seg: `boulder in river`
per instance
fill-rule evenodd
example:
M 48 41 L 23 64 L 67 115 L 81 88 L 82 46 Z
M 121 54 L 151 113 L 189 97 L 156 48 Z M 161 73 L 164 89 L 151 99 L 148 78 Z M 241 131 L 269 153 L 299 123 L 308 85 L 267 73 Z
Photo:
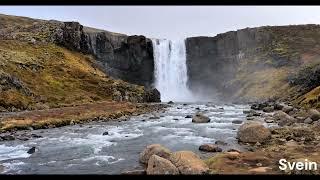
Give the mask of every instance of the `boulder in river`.
M 108 131 L 107 131 L 102 134 L 103 136 L 108 135 L 109 135 Z
M 151 116 L 153 117 L 149 117 L 149 119 L 160 119 L 160 117 L 156 116 Z
M 35 151 L 36 149 L 37 148 L 33 147 L 31 148 L 26 152 L 29 154 L 33 154 Z
M 199 156 L 194 153 L 190 151 L 177 151 L 179 152 L 174 152 L 169 158 L 169 159 L 178 169 L 180 173 L 181 174 L 185 175 L 192 174 L 203 174 L 207 173 L 209 169 L 207 165 L 199 158 Z
M 150 144 L 152 145 L 148 145 L 140 155 L 139 161 L 144 164 L 147 164 L 149 160 L 150 157 L 155 154 L 166 159 L 168 159 L 171 154 L 171 151 L 165 147 L 159 144 Z
M 31 134 L 32 137 L 35 138 L 42 138 L 42 136 L 40 135 L 35 134 Z
M 197 113 L 193 116 L 192 121 L 194 123 L 206 123 L 210 122 L 210 118 L 206 116 L 201 113 Z
M 232 123 L 235 124 L 242 124 L 243 121 L 239 120 L 233 120 Z
M 240 126 L 240 127 L 237 134 L 239 142 L 240 141 L 246 143 L 254 143 L 258 142 L 262 143 L 269 139 L 271 137 L 271 133 L 269 129 L 263 126 L 262 123 L 254 121 L 249 121 L 251 122 L 247 122 Z
M 214 144 L 204 144 L 200 146 L 199 149 L 200 151 L 211 152 L 222 152 L 222 149 L 216 145 Z
M 314 121 L 316 121 L 320 119 L 320 112 L 318 110 L 314 109 L 310 109 L 308 113 L 309 113 L 309 117 Z
M 185 118 L 192 118 L 192 115 L 186 115 Z
M 174 104 L 174 102 L 172 101 L 170 101 L 166 104 Z
M 155 88 L 146 88 L 144 92 L 144 98 L 143 98 L 145 102 L 161 102 L 161 98 L 160 98 L 161 96 L 159 91 Z
M 159 156 L 154 154 L 149 159 L 146 172 L 149 175 L 172 175 L 179 174 L 179 171 L 175 165 L 174 165 L 168 160 Z

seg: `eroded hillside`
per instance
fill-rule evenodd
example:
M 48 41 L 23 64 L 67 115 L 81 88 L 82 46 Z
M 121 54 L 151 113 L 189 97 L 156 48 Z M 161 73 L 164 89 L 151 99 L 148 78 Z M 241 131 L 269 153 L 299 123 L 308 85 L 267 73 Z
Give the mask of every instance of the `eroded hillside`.
M 28 18 L 2 15 L 0 16 L 0 106 L 3 111 L 8 111 L 42 109 L 65 106 L 71 106 L 87 103 L 102 101 L 113 101 L 148 102 L 152 100 L 154 94 L 151 90 L 146 90 L 143 86 L 135 85 L 119 80 L 114 79 L 107 75 L 105 69 L 99 62 L 94 54 L 83 52 L 84 46 L 78 38 L 84 34 L 76 34 L 82 31 L 67 31 L 63 29 L 69 25 L 62 22 L 37 20 Z M 115 36 L 124 37 L 125 35 L 107 32 L 103 32 Z M 76 27 L 83 28 L 77 23 L 70 23 Z M 98 33 L 98 30 L 87 28 L 90 31 Z M 101 46 L 99 50 L 105 50 Z M 79 49 L 75 48 L 79 45 Z
M 320 83 L 319 79 L 320 49 L 320 25 L 297 25 L 295 26 L 270 26 L 255 28 L 249 28 L 220 34 L 214 37 L 194 37 L 186 39 L 189 80 L 189 84 L 191 88 L 205 89 L 208 94 L 211 92 L 221 92 L 216 96 L 225 97 L 229 99 L 239 101 L 251 101 L 273 99 L 289 100 L 302 105 L 310 107 L 319 107 L 319 87 Z

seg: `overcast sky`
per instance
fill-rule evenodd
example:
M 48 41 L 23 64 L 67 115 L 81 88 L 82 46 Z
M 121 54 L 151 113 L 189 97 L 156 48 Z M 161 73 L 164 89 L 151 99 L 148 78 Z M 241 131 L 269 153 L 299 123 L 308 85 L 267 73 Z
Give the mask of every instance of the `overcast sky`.
M 63 6 L 52 6 L 48 7 L 44 6 L 0 6 L 0 13 L 4 14 L 24 16 L 43 19 L 54 19 L 64 21 L 78 21 L 82 24 L 88 26 L 131 35 L 144 35 L 151 38 L 163 38 L 174 39 L 200 35 L 205 36 L 213 36 L 219 33 L 250 27 L 254 27 L 268 25 L 310 24 L 320 24 L 320 6 Z

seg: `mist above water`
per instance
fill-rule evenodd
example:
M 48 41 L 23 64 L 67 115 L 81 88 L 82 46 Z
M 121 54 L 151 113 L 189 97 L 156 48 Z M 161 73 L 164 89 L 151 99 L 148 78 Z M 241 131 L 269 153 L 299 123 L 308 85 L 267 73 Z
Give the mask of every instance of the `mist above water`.
M 153 39 L 154 58 L 155 62 L 155 87 L 160 91 L 161 95 L 161 101 L 167 102 L 168 101 L 189 102 L 194 101 L 191 91 L 188 89 L 187 82 L 188 81 L 186 59 L 186 51 L 185 42 L 183 39 L 179 40 L 175 40 L 157 39 Z

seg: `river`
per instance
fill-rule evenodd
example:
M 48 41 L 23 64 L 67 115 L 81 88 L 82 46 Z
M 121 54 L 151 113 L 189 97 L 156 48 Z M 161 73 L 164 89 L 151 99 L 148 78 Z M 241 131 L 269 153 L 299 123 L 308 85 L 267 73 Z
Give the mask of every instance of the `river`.
M 190 103 L 186 104 L 180 103 L 176 103 L 156 114 L 160 119 L 151 119 L 155 114 L 146 114 L 132 117 L 126 121 L 92 122 L 85 124 L 79 124 L 57 128 L 33 130 L 31 133 L 36 134 L 41 136 L 41 138 L 34 138 L 27 141 L 18 140 L 1 142 L 0 147 L 0 162 L 5 168 L 3 174 L 118 174 L 124 171 L 140 168 L 139 162 L 139 155 L 147 145 L 154 144 L 161 144 L 173 151 L 186 150 L 190 150 L 198 154 L 202 157 L 210 156 L 210 154 L 198 151 L 198 147 L 204 143 L 213 143 L 219 139 L 229 144 L 221 147 L 224 151 L 231 148 L 244 149 L 237 144 L 236 136 L 237 130 L 240 124 L 233 124 L 232 121 L 237 120 L 245 121 L 246 117 L 242 112 L 250 107 L 246 105 L 215 105 L 211 103 Z M 191 118 L 185 118 L 186 115 L 194 115 L 197 111 L 201 111 L 212 120 L 208 123 L 194 124 Z M 31 155 L 26 152 L 32 147 L 36 147 L 36 152 Z M 108 132 L 108 135 L 103 135 L 104 132 Z

